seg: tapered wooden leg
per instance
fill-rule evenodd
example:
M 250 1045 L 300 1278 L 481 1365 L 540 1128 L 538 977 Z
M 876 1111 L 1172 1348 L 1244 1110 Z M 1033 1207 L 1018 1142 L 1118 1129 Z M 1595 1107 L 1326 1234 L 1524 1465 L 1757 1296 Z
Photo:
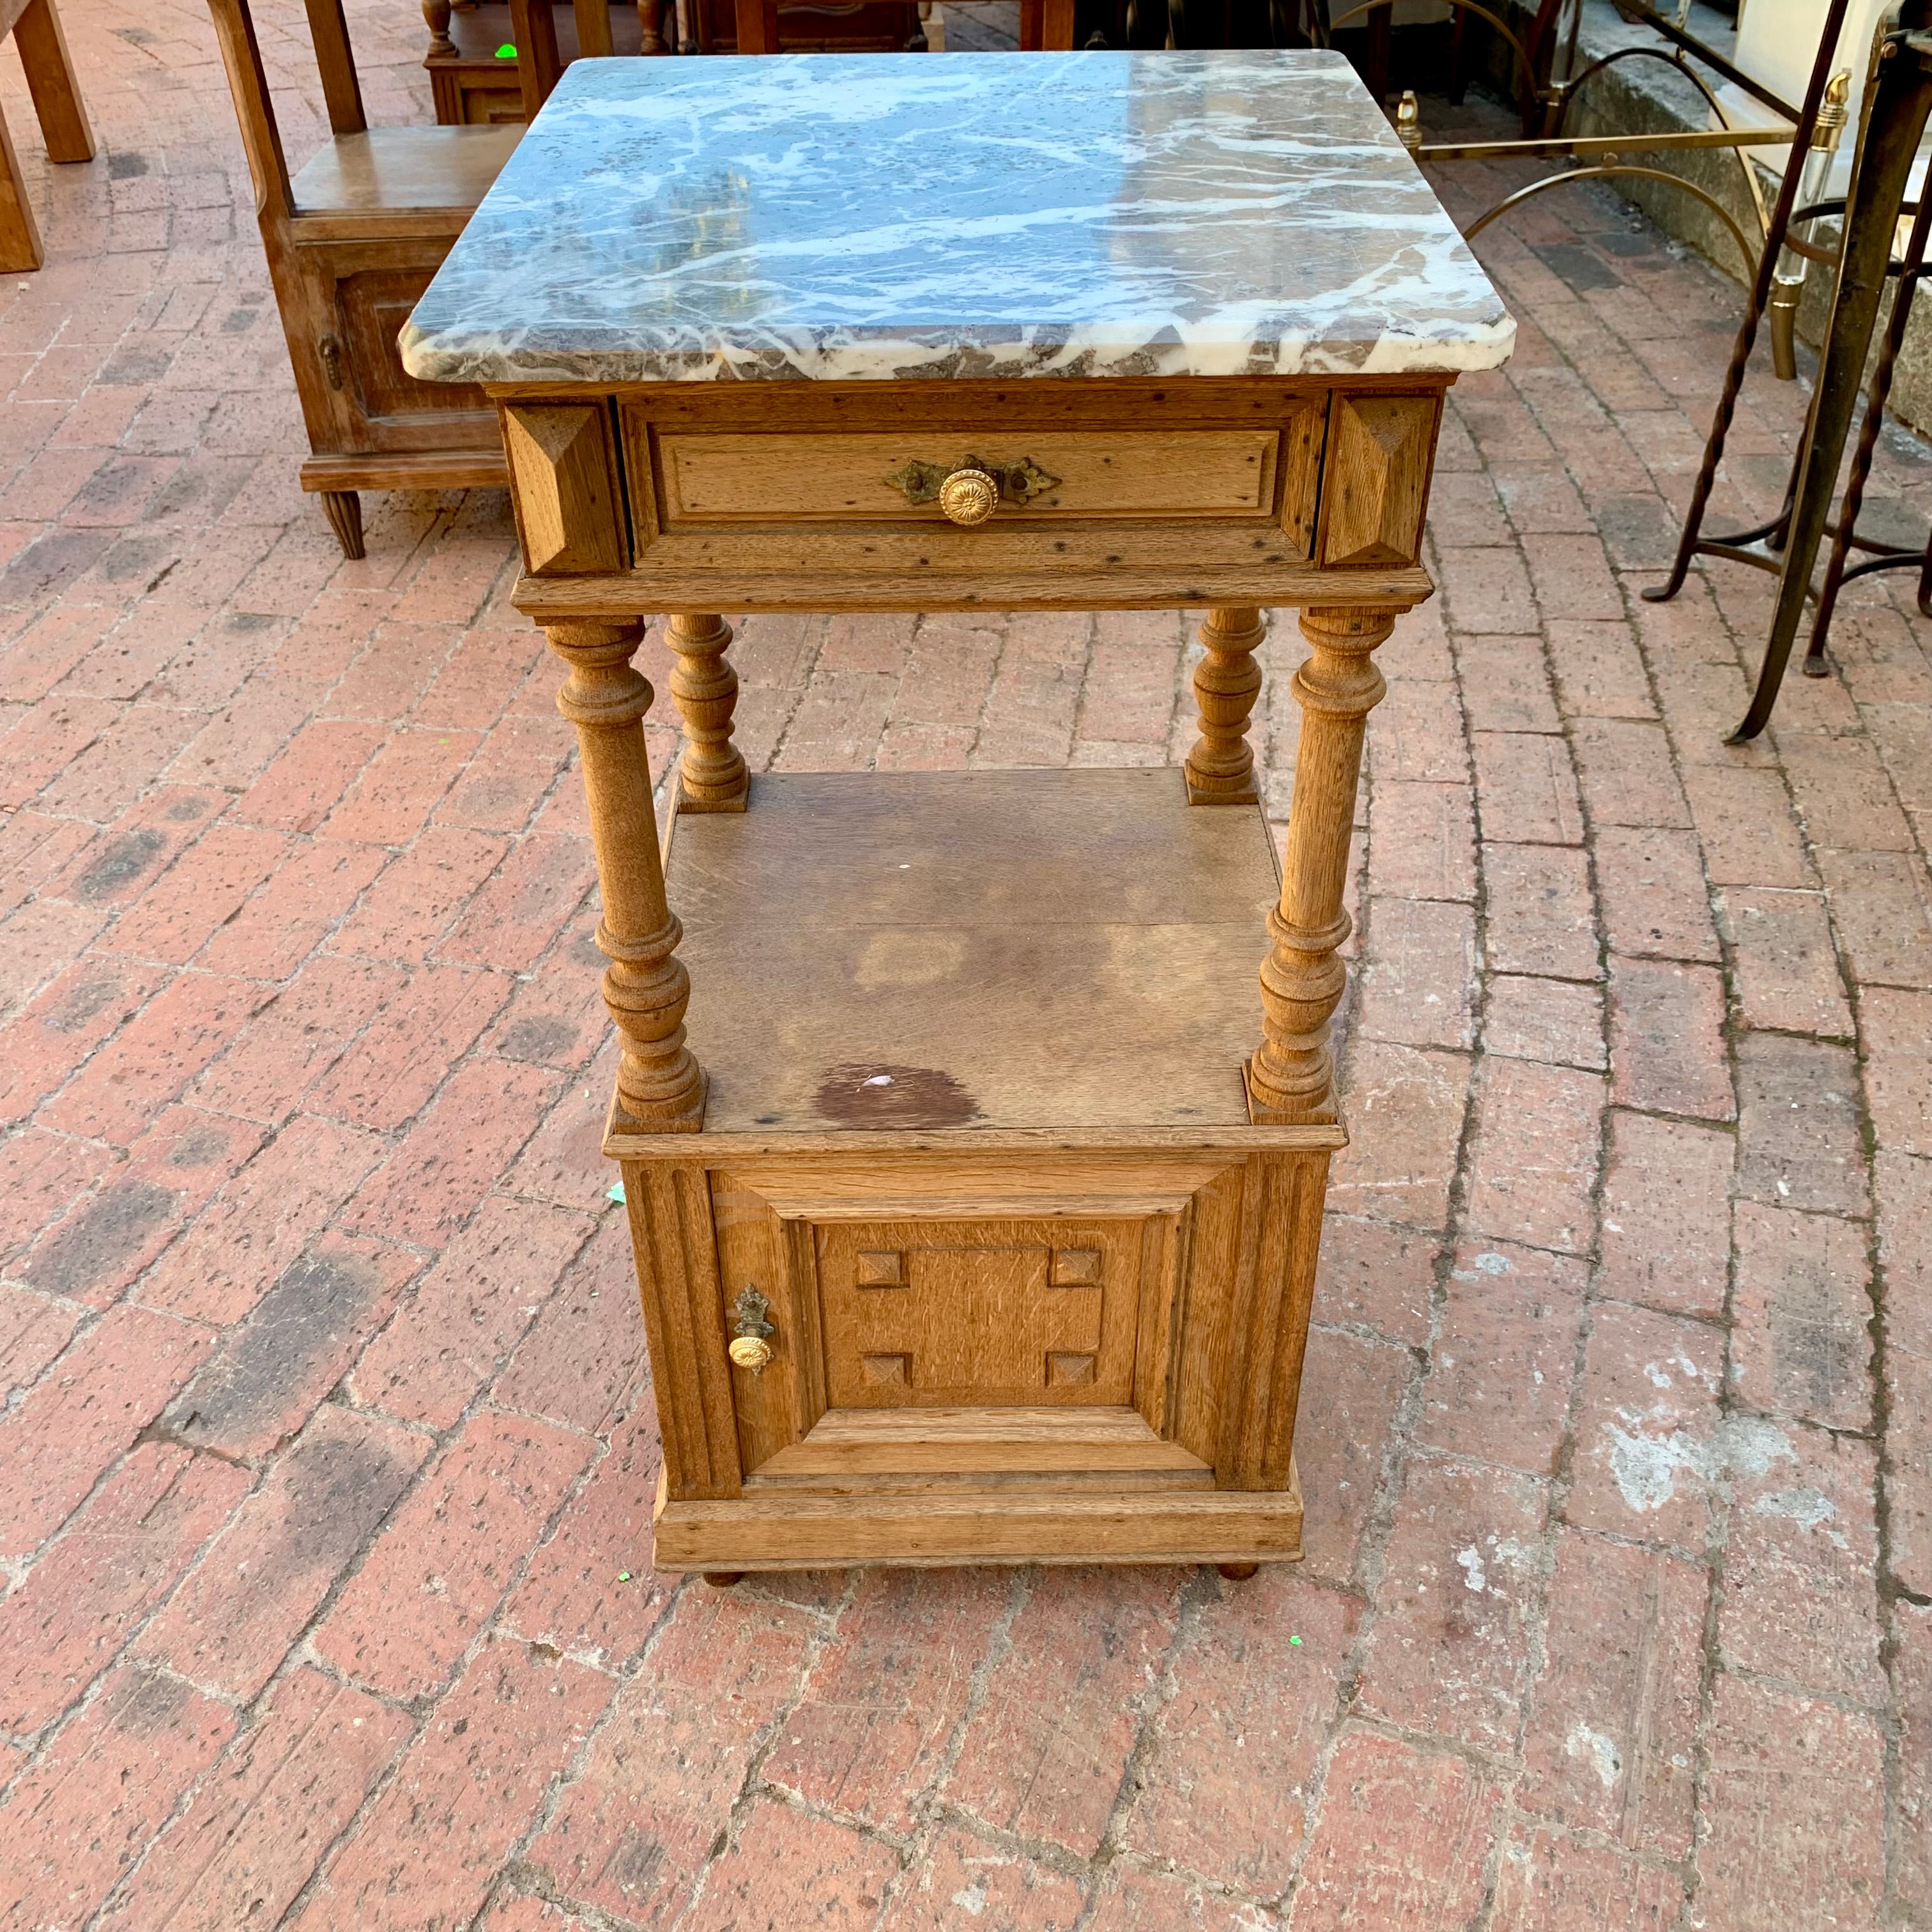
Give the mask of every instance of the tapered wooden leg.
M 1250 1113 L 1258 1124 L 1334 1121 L 1336 1114 L 1328 1024 L 1346 985 L 1346 971 L 1336 952 L 1352 928 L 1342 904 L 1366 716 L 1386 689 L 1370 654 L 1390 634 L 1402 608 L 1304 610 L 1299 622 L 1313 653 L 1297 674 L 1292 688 L 1304 711 L 1280 904 L 1268 920 L 1273 946 L 1260 971 L 1264 1039 L 1247 1066 Z
M 358 494 L 353 491 L 327 491 L 320 493 L 325 514 L 346 559 L 362 560 L 366 554 Z
M 716 614 L 680 614 L 670 618 L 666 640 L 680 660 L 670 678 L 670 689 L 681 717 L 687 741 L 680 764 L 680 809 L 695 812 L 742 812 L 746 809 L 749 784 L 745 760 L 732 742 L 734 716 L 740 680 L 724 656 L 734 632 Z
M 1258 799 L 1252 751 L 1246 740 L 1252 707 L 1262 683 L 1262 674 L 1252 656 L 1266 634 L 1259 610 L 1252 606 L 1212 609 L 1198 633 L 1205 654 L 1196 668 L 1192 681 L 1200 718 L 1200 735 L 1186 760 L 1185 772 L 1190 802 L 1198 804 L 1252 802 Z
M 611 962 L 603 977 L 604 999 L 623 1039 L 616 1084 L 619 1110 L 642 1130 L 694 1132 L 701 1128 L 706 1093 L 705 1077 L 686 1043 L 683 1018 L 690 994 L 688 974 L 674 955 L 682 929 L 667 906 L 643 722 L 655 697 L 652 688 L 631 662 L 644 634 L 640 621 L 568 620 L 545 626 L 549 646 L 568 664 L 570 674 L 557 698 L 558 710 L 577 727 L 603 904 L 596 943 Z
M 29 0 L 14 27 L 15 44 L 42 129 L 50 160 L 58 164 L 85 163 L 94 158 L 95 148 L 60 22 L 52 0 Z
M 37 270 L 44 262 L 42 245 L 4 116 L 0 115 L 0 272 L 17 273 Z

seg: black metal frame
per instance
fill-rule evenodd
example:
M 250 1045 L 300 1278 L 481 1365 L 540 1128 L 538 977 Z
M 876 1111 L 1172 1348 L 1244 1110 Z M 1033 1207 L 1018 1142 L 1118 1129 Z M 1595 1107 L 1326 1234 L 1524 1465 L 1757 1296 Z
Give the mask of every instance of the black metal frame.
M 1932 542 L 1922 551 L 1860 539 L 1855 527 L 1888 394 L 1932 229 L 1932 194 L 1915 206 L 1906 200 L 1910 170 L 1932 104 L 1932 0 L 1904 0 L 1899 26 L 1879 43 L 1864 92 L 1850 183 L 1844 201 L 1795 209 L 1798 168 L 1788 167 L 1752 296 L 1736 340 L 1671 571 L 1665 583 L 1642 592 L 1648 602 L 1665 602 L 1681 590 L 1690 562 L 1699 554 L 1719 555 L 1778 574 L 1778 596 L 1750 705 L 1729 742 L 1753 740 L 1769 721 L 1807 602 L 1816 604 L 1804 668 L 1822 676 L 1828 627 L 1840 589 L 1850 578 L 1888 568 L 1918 568 L 1920 609 L 1932 616 Z M 1701 526 L 1779 252 L 1793 224 L 1839 209 L 1844 211 L 1830 315 L 1813 395 L 1783 506 L 1776 518 L 1751 530 L 1705 538 Z M 1896 275 L 1900 282 L 1835 526 L 1828 518 L 1886 280 Z M 1832 0 L 1804 106 L 1814 122 L 1846 2 Z M 1913 214 L 1910 243 L 1901 262 L 1891 257 L 1898 220 Z M 1824 584 L 1814 591 L 1811 578 L 1826 536 L 1832 538 Z M 1800 240 L 1790 244 L 1815 260 L 1822 252 Z M 1847 563 L 1852 549 L 1873 554 L 1865 562 Z

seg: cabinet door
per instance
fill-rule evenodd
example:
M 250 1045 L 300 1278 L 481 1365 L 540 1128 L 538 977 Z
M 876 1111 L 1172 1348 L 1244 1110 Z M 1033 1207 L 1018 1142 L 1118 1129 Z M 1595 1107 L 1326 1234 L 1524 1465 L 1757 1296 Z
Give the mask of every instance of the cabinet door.
M 434 273 L 433 268 L 370 268 L 344 276 L 336 284 L 336 298 L 356 398 L 374 428 L 398 418 L 475 416 L 495 434 L 494 415 L 482 388 L 472 386 L 419 382 L 404 368 L 396 338 Z

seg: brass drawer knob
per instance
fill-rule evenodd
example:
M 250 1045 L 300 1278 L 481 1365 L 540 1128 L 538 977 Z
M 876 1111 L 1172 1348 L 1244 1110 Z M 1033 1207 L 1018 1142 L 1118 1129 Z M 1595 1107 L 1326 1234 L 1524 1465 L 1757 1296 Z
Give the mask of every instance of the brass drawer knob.
M 776 1332 L 769 1318 L 770 1304 L 754 1285 L 748 1284 L 735 1300 L 732 1307 L 734 1335 L 727 1350 L 733 1363 L 758 1375 L 773 1358 L 775 1352 L 768 1338 Z
M 914 506 L 936 502 L 944 514 L 956 524 L 970 527 L 988 519 L 1003 499 L 1023 507 L 1042 492 L 1056 488 L 1060 482 L 1028 458 L 992 462 L 969 454 L 956 465 L 946 466 L 919 460 L 909 460 L 884 481 Z
M 999 485 L 994 478 L 981 470 L 968 468 L 952 472 L 939 488 L 938 500 L 943 513 L 956 524 L 970 526 L 983 522 L 992 514 L 999 500 Z

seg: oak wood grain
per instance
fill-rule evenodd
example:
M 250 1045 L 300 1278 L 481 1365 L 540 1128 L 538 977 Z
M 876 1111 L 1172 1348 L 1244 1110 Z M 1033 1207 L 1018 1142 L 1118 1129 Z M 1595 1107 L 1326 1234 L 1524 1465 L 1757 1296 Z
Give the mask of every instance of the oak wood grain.
M 748 1491 L 778 1488 L 830 1495 L 862 1490 L 877 1493 L 1023 1483 L 1091 1488 L 1212 1487 L 1213 1471 L 1178 1444 L 1162 1440 L 1133 1408 L 1125 1407 L 1021 1406 L 924 1408 L 914 1412 L 879 1408 L 828 1410 L 803 1438 L 777 1453 L 746 1480 Z
M 1412 562 L 1418 557 L 1435 446 L 1439 398 L 1435 396 L 1375 397 L 1341 393 L 1332 404 L 1327 473 L 1322 490 L 1321 559 L 1330 568 Z
M 514 503 L 526 568 L 538 575 L 613 571 L 622 568 L 626 556 L 614 456 L 605 412 L 596 404 L 512 405 L 503 412 L 503 439 L 514 484 Z
M 715 1131 L 849 1127 L 1239 1125 L 1247 1116 L 1239 1070 L 1254 1040 L 1253 976 L 1264 950 L 1261 923 L 1278 890 L 1271 839 L 1258 811 L 1191 812 L 1181 774 L 1165 769 L 1030 773 L 787 774 L 754 778 L 748 812 L 684 824 L 673 850 L 669 888 L 690 931 L 686 948 L 695 986 L 687 1024 L 712 1082 L 709 1119 Z
M 823 1498 L 760 1489 L 730 1503 L 666 1501 L 656 1514 L 654 1563 L 658 1568 L 756 1571 L 883 1562 L 917 1567 L 979 1562 L 1066 1564 L 1100 1562 L 1214 1563 L 1300 1560 L 1303 1511 L 1298 1484 L 1273 1492 L 1182 1490 L 1169 1487 L 1096 1496 L 1005 1486 L 981 1493 L 876 1492 Z
M 834 1408 L 949 1408 L 968 1403 L 1125 1406 L 1133 1392 L 1136 1333 L 1142 1296 L 1140 1223 L 1057 1218 L 1048 1220 L 898 1220 L 840 1222 L 818 1229 L 818 1272 L 826 1344 L 829 1395 Z
M 1006 500 L 995 514 L 1001 520 L 1079 514 L 1249 515 L 1264 519 L 1274 514 L 1279 429 L 1236 428 L 1162 432 L 1044 430 L 1030 437 L 1010 431 L 973 438 L 914 430 L 872 434 L 709 434 L 674 431 L 657 438 L 658 472 L 665 483 L 664 514 L 668 527 L 694 520 L 758 520 L 826 521 L 853 518 L 944 521 L 938 502 L 914 503 L 887 480 L 915 460 L 954 469 L 970 456 L 998 465 L 1029 460 L 1055 480 L 1021 503 Z
M 726 1330 L 706 1174 L 695 1162 L 627 1164 L 625 1172 L 626 1195 L 647 1342 L 658 1383 L 655 1392 L 663 1454 L 664 1492 L 674 1498 L 732 1498 L 740 1492 L 741 1467 Z
M 664 1131 L 696 1132 L 705 1116 L 704 1075 L 686 1045 L 683 1019 L 691 989 L 688 972 L 675 953 L 682 929 L 666 903 L 643 724 L 655 694 L 631 662 L 642 638 L 642 625 L 560 622 L 547 628 L 549 645 L 570 668 L 556 700 L 559 710 L 575 725 L 603 904 L 596 942 L 610 962 L 603 976 L 604 998 L 623 1039 L 616 1081 L 617 1102 L 628 1121 Z
M 666 627 L 666 640 L 680 661 L 670 678 L 670 689 L 683 725 L 686 742 L 680 760 L 678 812 L 744 812 L 749 794 L 746 762 L 732 742 L 734 713 L 740 686 L 726 655 L 733 638 L 732 628 L 716 614 L 676 614 Z
M 1250 1101 L 1258 1120 L 1287 1121 L 1336 1118 L 1328 1026 L 1346 984 L 1346 970 L 1336 951 L 1352 928 L 1342 901 L 1366 715 L 1387 688 L 1370 654 L 1392 633 L 1396 610 L 1354 608 L 1304 610 L 1299 622 L 1312 654 L 1295 674 L 1292 688 L 1304 712 L 1279 904 L 1267 920 L 1273 946 L 1261 969 L 1264 1038 L 1248 1065 Z
M 1252 749 L 1246 742 L 1251 713 L 1263 680 L 1252 655 L 1266 637 L 1260 611 L 1252 607 L 1210 610 L 1198 632 L 1204 652 L 1193 673 L 1192 682 L 1200 721 L 1200 736 L 1186 757 L 1185 771 L 1189 799 L 1194 804 L 1250 804 L 1258 801 Z

